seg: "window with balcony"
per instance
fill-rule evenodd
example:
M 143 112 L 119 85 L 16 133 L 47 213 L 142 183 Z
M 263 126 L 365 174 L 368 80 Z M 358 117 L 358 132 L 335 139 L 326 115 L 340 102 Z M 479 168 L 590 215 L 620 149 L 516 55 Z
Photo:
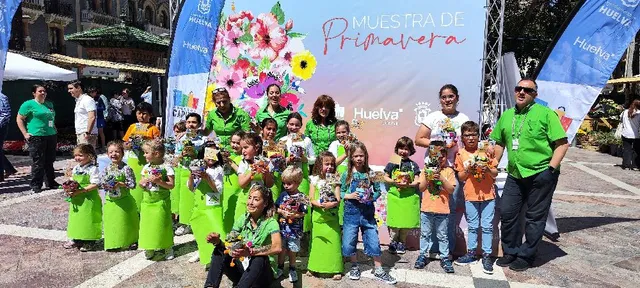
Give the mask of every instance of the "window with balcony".
M 50 53 L 64 54 L 64 36 L 62 29 L 55 27 L 50 27 L 49 30 L 49 35 Z
M 145 21 L 150 24 L 151 24 L 155 25 L 154 18 L 154 13 L 151 7 L 150 6 L 146 6 L 144 12 Z

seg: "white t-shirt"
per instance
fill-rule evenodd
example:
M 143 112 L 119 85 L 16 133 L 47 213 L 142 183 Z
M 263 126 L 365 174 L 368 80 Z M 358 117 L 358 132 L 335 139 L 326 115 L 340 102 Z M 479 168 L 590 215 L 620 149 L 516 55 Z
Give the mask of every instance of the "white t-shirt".
M 622 112 L 621 116 L 622 124 L 623 122 L 622 129 L 622 136 L 626 138 L 635 139 L 640 138 L 639 132 L 640 124 L 640 111 L 635 111 L 633 118 L 629 118 L 628 113 L 628 108 Z
M 74 110 L 75 117 L 74 120 L 76 134 L 80 134 L 88 132 L 87 130 L 88 122 L 88 113 L 92 111 L 96 112 L 96 104 L 94 99 L 90 96 L 86 94 L 83 94 L 77 98 Z M 96 116 L 96 120 L 89 134 L 98 134 L 98 129 L 96 124 L 97 120 L 97 114 Z
M 164 169 L 166 172 L 166 176 L 175 176 L 175 172 L 171 166 L 165 163 L 156 166 L 161 169 Z M 142 178 L 146 178 L 150 176 L 151 166 L 149 163 L 144 166 L 143 167 L 141 171 L 141 176 Z M 160 187 L 156 184 L 151 184 L 151 188 L 148 190 L 152 192 L 160 191 Z
M 452 125 L 456 132 L 456 140 L 458 145 L 451 148 L 447 150 L 447 155 L 448 165 L 452 168 L 454 164 L 455 156 L 462 144 L 461 137 L 461 133 L 460 128 L 463 123 L 469 120 L 468 116 L 460 112 L 454 115 L 446 115 L 440 111 L 436 111 L 429 114 L 425 119 L 422 124 L 431 129 L 430 140 L 433 141 L 444 141 L 443 132 L 442 126 L 447 118 L 451 121 Z M 428 150 L 425 154 L 425 158 L 427 156 Z
M 212 168 L 207 168 L 205 171 L 213 181 L 214 182 L 216 187 L 215 187 L 218 192 L 222 192 L 224 183 L 223 180 L 224 175 L 224 171 L 223 167 L 219 166 L 218 167 Z M 187 187 L 188 185 L 188 179 L 186 183 Z
M 101 180 L 100 172 L 98 167 L 92 163 L 90 163 L 83 166 L 79 164 L 73 167 L 72 172 L 74 174 L 87 174 L 90 176 L 90 180 L 89 178 L 91 184 L 100 184 Z
M 242 159 L 242 160 L 238 166 L 237 174 L 240 175 L 242 175 L 246 173 L 251 170 L 251 165 L 244 159 Z M 259 179 L 250 180 L 252 181 L 248 187 L 250 187 L 255 184 L 258 184 L 265 185 L 263 180 L 261 176 Z
M 290 149 L 293 145 L 302 147 L 304 149 L 304 153 L 307 158 L 309 165 L 312 165 L 315 161 L 316 157 L 311 139 L 308 137 L 303 135 L 303 139 L 304 140 L 300 141 L 293 142 L 291 137 L 289 136 L 285 136 L 280 139 L 280 141 L 286 141 L 286 144 L 287 150 L 291 150 Z

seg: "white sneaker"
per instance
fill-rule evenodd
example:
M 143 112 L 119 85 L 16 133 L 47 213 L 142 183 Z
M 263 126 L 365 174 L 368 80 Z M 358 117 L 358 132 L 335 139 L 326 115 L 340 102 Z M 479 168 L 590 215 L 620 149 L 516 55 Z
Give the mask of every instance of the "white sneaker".
M 195 255 L 191 257 L 188 261 L 190 263 L 195 263 L 199 261 L 200 260 L 199 255 L 197 252 Z
M 283 276 L 284 272 L 283 269 L 278 268 L 276 272 L 275 279 L 278 279 Z
M 293 283 L 298 281 L 298 277 L 296 271 L 297 270 L 290 269 L 289 272 L 289 281 Z
M 173 249 L 171 248 L 168 249 L 164 251 L 166 252 L 165 256 L 165 260 L 171 260 L 175 258 Z

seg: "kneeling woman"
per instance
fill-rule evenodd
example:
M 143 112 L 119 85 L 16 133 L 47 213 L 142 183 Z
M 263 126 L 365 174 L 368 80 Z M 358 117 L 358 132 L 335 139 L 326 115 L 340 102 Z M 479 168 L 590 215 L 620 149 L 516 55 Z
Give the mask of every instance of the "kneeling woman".
M 273 271 L 271 265 L 271 257 L 280 253 L 282 248 L 279 226 L 274 217 L 275 208 L 271 192 L 268 188 L 256 183 L 250 188 L 247 203 L 247 212 L 243 217 L 236 220 L 232 230 L 240 234 L 243 242 L 250 244 L 238 249 L 225 253 L 225 246 L 218 233 L 211 233 L 206 239 L 215 246 L 212 256 L 210 267 L 204 287 L 219 287 L 223 273 L 233 282 L 233 287 L 269 287 L 273 279 Z M 245 261 L 239 261 L 242 257 Z

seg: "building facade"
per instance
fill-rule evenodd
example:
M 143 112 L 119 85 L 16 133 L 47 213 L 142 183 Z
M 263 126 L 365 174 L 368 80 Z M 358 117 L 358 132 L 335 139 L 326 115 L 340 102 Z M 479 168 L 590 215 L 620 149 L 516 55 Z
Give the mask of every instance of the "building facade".
M 136 27 L 159 36 L 168 38 L 170 21 L 168 0 L 24 0 L 21 7 L 24 42 L 24 50 L 48 54 L 60 54 L 82 58 L 87 58 L 86 49 L 75 43 L 65 41 L 63 36 L 102 27 L 117 25 L 125 21 L 127 25 Z

